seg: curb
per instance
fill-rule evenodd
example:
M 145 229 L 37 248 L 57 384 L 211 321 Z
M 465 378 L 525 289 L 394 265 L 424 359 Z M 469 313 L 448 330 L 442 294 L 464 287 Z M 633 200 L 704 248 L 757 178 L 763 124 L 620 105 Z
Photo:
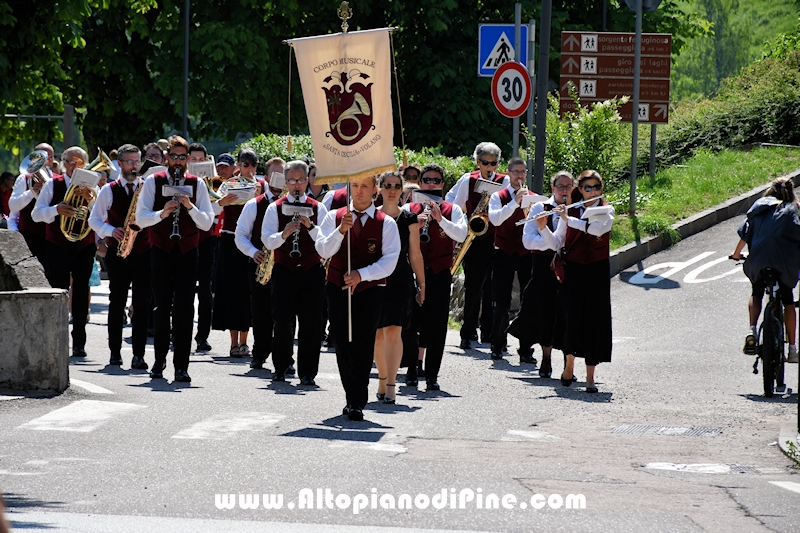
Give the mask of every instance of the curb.
M 797 432 L 796 422 L 788 422 L 790 423 L 785 423 L 781 426 L 778 439 L 778 445 L 783 453 L 790 459 L 799 464 L 800 464 L 800 459 L 797 455 L 797 450 L 800 450 L 800 433 Z M 792 442 L 797 447 L 794 455 L 792 454 L 787 445 L 787 442 Z
M 762 196 L 770 184 L 766 184 L 755 188 L 745 193 L 676 223 L 671 226 L 683 239 L 708 229 L 719 223 L 740 215 L 746 213 L 756 200 Z M 663 244 L 661 238 L 651 236 L 629 244 L 610 252 L 610 277 L 614 277 L 622 271 L 650 256 L 671 246 Z M 796 184 L 800 175 L 800 169 L 780 177 L 790 177 Z

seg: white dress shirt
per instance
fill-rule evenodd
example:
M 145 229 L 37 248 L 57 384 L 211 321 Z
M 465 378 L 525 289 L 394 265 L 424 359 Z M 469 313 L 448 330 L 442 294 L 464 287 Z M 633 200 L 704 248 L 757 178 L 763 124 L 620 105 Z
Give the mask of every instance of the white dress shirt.
M 553 235 L 548 225 L 543 230 L 539 230 L 537 222 L 532 221 L 525 224 L 523 232 L 522 241 L 524 247 L 529 250 L 540 251 L 552 250 L 542 233 Z M 532 217 L 544 210 L 545 203 L 553 207 L 558 205 L 552 195 L 547 202 L 542 202 L 532 205 L 528 217 Z M 559 216 L 555 214 L 549 216 L 554 217 L 553 224 L 557 227 Z
M 136 223 L 143 228 L 154 226 L 162 221 L 161 214 L 163 210 L 153 211 L 153 207 L 156 191 L 155 176 L 149 176 L 145 181 L 137 202 L 136 215 Z M 199 230 L 208 231 L 213 224 L 214 214 L 206 186 L 198 178 L 195 196 L 196 203 L 192 209 L 188 210 L 188 214 Z M 181 178 L 179 185 L 185 184 L 185 178 Z
M 504 188 L 510 191 L 511 201 L 507 204 L 503 206 L 499 195 L 502 190 L 494 193 L 490 196 L 488 210 L 489 221 L 495 226 L 499 226 L 509 219 L 520 206 L 516 201 L 516 197 L 517 191 L 509 184 Z
M 265 213 L 261 229 L 261 240 L 268 249 L 275 250 L 284 244 L 285 240 L 279 227 L 278 209 L 275 203 L 271 203 L 268 207 Z M 318 207 L 317 222 L 322 221 L 329 211 L 324 204 L 318 202 Z M 308 233 L 315 242 L 319 238 L 320 232 L 319 225 L 315 225 Z M 300 203 L 307 202 L 308 195 L 304 194 L 300 198 Z
M 568 226 L 591 235 L 598 237 L 603 235 L 611 231 L 613 225 L 614 215 L 613 206 L 611 213 L 602 219 L 590 223 L 577 217 L 570 216 L 560 219 L 555 232 L 543 231 L 542 234 L 550 249 L 557 250 L 561 249 L 564 245 Z M 579 215 L 583 214 L 585 207 L 581 207 L 579 211 Z
M 238 249 L 245 255 L 252 258 L 260 250 L 254 246 L 251 241 L 253 227 L 257 213 L 257 197 L 247 201 L 237 221 L 234 237 L 234 241 Z M 267 197 L 271 206 L 275 198 L 271 191 L 267 189 Z
M 89 225 L 95 232 L 99 238 L 106 238 L 111 237 L 116 227 L 111 225 L 107 222 L 108 218 L 108 212 L 111 208 L 113 203 L 113 193 L 111 187 L 113 182 L 109 182 L 101 188 L 88 221 Z M 134 194 L 141 186 L 143 182 L 142 178 L 137 177 L 133 183 L 134 187 Z M 127 182 L 124 178 L 120 177 L 117 181 L 121 183 L 126 193 L 128 193 Z
M 457 205 L 453 203 L 451 211 L 450 220 L 443 216 L 441 221 L 438 224 L 450 239 L 458 243 L 464 242 L 468 234 L 468 222 L 461 208 Z M 406 204 L 401 208 L 406 211 L 410 211 L 410 204 Z
M 54 180 L 51 179 L 45 183 L 41 190 L 35 205 L 31 213 L 32 219 L 36 222 L 43 222 L 47 224 L 53 223 L 58 215 L 58 205 L 49 206 L 53 198 L 53 186 Z M 71 184 L 71 178 L 64 173 L 65 184 L 68 190 Z M 94 203 L 94 200 L 87 204 L 90 210 Z M 98 190 L 95 186 L 95 195 L 99 194 Z
M 400 238 L 395 220 L 390 216 L 385 216 L 382 231 L 382 256 L 378 261 L 362 268 L 357 269 L 361 277 L 361 281 L 368 281 L 377 280 L 389 277 L 395 269 L 401 248 Z M 336 254 L 342 246 L 345 235 L 338 231 L 338 226 L 336 222 L 336 210 L 328 212 L 319 227 L 320 233 L 315 242 L 315 249 L 320 256 L 325 259 L 329 258 Z M 361 217 L 362 227 L 369 218 L 374 218 L 376 209 L 372 203 Z M 354 210 L 351 202 L 350 209 Z
M 447 193 L 444 200 L 463 208 L 465 207 L 470 191 L 469 187 L 470 179 L 470 173 L 465 173 Z M 501 184 L 505 187 L 509 185 L 509 177 L 505 176 Z M 495 173 L 491 173 L 489 177 L 489 181 L 493 181 Z
M 19 231 L 18 222 L 19 224 L 19 212 L 12 210 L 7 219 L 7 229 L 14 231 Z
M 9 207 L 11 211 L 20 211 L 26 207 L 31 202 L 36 200 L 32 190 L 28 189 L 26 176 L 28 174 L 20 174 L 15 181 L 11 196 L 9 200 Z

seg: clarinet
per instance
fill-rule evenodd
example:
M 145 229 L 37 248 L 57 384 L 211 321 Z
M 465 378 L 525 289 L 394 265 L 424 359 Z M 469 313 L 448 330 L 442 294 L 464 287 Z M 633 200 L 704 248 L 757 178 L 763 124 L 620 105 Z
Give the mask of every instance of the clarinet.
M 297 228 L 293 233 L 292 249 L 290 253 L 290 257 L 295 258 L 299 258 L 301 254 L 299 247 L 300 229 L 301 228 Z M 299 203 L 300 195 L 300 191 L 295 191 L 295 204 Z M 299 220 L 299 214 L 295 213 L 292 218 L 292 222 L 295 222 Z
M 180 204 L 173 210 L 173 219 L 172 232 L 170 236 L 170 240 L 177 241 L 181 239 L 179 224 Z M 180 169 L 176 167 L 174 172 L 173 181 L 173 186 L 177 186 L 179 184 L 180 174 Z M 172 199 L 179 202 L 179 195 L 174 195 Z
M 419 238 L 420 242 L 425 243 L 430 242 L 429 228 L 429 224 L 431 216 L 431 207 L 429 202 L 425 207 L 424 211 L 427 215 Z

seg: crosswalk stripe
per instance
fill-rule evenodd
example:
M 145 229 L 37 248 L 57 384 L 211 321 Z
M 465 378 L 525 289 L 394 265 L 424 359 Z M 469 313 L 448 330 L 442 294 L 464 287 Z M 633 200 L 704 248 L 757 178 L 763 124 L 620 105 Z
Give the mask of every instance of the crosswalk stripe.
M 69 384 L 74 385 L 96 394 L 110 394 L 112 395 L 116 393 L 109 390 L 94 384 L 77 379 L 71 378 Z
M 770 481 L 770 483 L 779 487 L 793 492 L 800 493 L 800 483 L 795 482 L 783 481 Z
M 65 407 L 61 408 L 21 425 L 16 429 L 27 429 L 43 431 L 91 432 L 110 420 L 115 416 L 145 408 L 146 406 L 136 404 L 90 400 L 79 400 Z
M 273 426 L 285 417 L 284 415 L 269 413 L 248 412 L 235 415 L 217 415 L 201 421 L 187 428 L 172 436 L 177 439 L 201 439 L 222 440 L 244 431 L 250 431 L 254 432 L 261 431 Z
M 555 436 L 547 433 L 543 431 L 533 430 L 508 430 L 508 434 L 512 436 L 521 437 L 534 440 L 561 440 L 560 437 Z

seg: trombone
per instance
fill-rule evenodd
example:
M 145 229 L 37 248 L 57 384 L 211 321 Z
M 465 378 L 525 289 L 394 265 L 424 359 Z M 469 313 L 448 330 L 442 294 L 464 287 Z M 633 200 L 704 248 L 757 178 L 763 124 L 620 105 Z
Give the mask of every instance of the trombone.
M 552 210 L 547 210 L 539 213 L 533 216 L 522 219 L 516 222 L 517 226 L 526 224 L 526 223 L 550 216 L 557 213 Z M 575 207 L 580 207 L 586 203 L 601 199 L 605 195 L 600 195 L 587 200 L 582 200 L 565 206 L 566 210 Z

